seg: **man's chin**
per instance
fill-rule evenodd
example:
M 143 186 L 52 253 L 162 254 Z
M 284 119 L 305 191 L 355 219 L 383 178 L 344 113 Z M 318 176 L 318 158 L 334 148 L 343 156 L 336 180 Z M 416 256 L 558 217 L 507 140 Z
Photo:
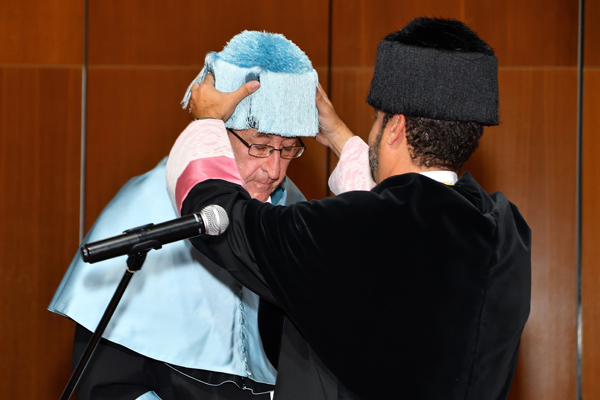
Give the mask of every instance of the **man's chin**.
M 267 201 L 268 198 L 275 188 L 272 188 L 270 185 L 268 188 L 264 188 L 248 187 L 248 189 L 250 196 L 254 199 L 256 199 L 263 202 Z
M 269 197 L 269 195 L 261 194 L 259 195 L 251 195 L 252 198 L 260 201 L 263 202 L 267 201 L 267 200 Z

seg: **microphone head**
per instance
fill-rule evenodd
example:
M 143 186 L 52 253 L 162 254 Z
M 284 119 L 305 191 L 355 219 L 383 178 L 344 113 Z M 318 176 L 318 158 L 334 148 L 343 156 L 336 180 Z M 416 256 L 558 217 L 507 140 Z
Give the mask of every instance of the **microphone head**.
M 210 205 L 200 210 L 200 215 L 203 221 L 205 229 L 205 234 L 213 236 L 219 235 L 223 233 L 227 228 L 229 224 L 229 221 L 227 213 L 221 206 L 217 205 Z

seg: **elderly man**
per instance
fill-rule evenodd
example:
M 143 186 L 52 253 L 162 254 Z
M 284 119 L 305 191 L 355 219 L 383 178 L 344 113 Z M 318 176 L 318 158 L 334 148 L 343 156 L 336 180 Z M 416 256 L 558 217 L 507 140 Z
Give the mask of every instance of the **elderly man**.
M 484 125 L 498 125 L 497 61 L 490 47 L 461 21 L 419 18 L 380 41 L 368 102 L 375 108 L 377 116 L 369 137 L 369 147 L 349 132 L 322 95 L 317 97 L 324 143 L 342 154 L 330 184 L 342 193 L 333 198 L 277 208 L 250 199 L 239 176 L 226 175 L 236 164 L 216 164 L 212 180 L 183 169 L 168 171 L 169 186 L 182 215 L 197 211 L 212 203 L 225 207 L 231 221 L 228 230 L 217 238 L 193 238 L 193 245 L 265 298 L 281 306 L 326 370 L 348 389 L 339 399 L 507 399 L 515 369 L 521 333 L 530 311 L 530 230 L 517 209 L 500 193 L 487 194 L 468 173 L 456 174 L 477 146 Z M 220 94 L 206 84 L 194 90 L 195 116 L 206 119 L 195 123 L 200 136 L 180 137 L 171 151 L 170 162 L 194 163 L 194 149 L 181 144 L 195 138 L 228 143 L 223 123 L 237 97 Z M 298 385 L 298 392 L 277 399 L 313 398 Z M 223 157 L 232 152 L 223 145 Z M 308 362 L 303 370 L 314 368 Z
M 274 385 L 282 321 L 280 313 L 267 305 L 260 307 L 261 326 L 259 331 L 259 298 L 197 252 L 188 241 L 181 241 L 150 253 L 142 270 L 134 277 L 104 335 L 77 390 L 77 399 L 215 399 L 268 399 Z M 220 53 L 208 53 L 204 69 L 189 87 L 204 80 L 208 73 L 221 91 L 234 91 L 250 80 L 260 78 L 263 85 L 262 93 L 246 99 L 228 121 L 231 157 L 221 162 L 233 162 L 251 197 L 277 205 L 289 205 L 305 198 L 285 175 L 289 164 L 306 150 L 300 136 L 315 136 L 319 128 L 314 95 L 319 79 L 306 55 L 296 46 L 281 35 L 258 32 L 243 32 L 233 38 Z M 77 322 L 73 361 L 78 361 L 125 269 L 124 257 L 86 266 L 77 254 L 48 309 L 66 316 Z M 115 235 L 126 229 L 152 222 L 160 222 L 177 217 L 165 185 L 166 159 L 151 171 L 128 182 L 104 210 L 84 240 L 88 242 Z M 220 150 L 208 143 L 197 153 L 209 157 Z M 197 173 L 210 176 L 211 171 L 197 163 L 191 167 Z M 189 98 L 189 90 L 183 101 L 185 109 Z M 270 361 L 265 353 L 273 353 Z

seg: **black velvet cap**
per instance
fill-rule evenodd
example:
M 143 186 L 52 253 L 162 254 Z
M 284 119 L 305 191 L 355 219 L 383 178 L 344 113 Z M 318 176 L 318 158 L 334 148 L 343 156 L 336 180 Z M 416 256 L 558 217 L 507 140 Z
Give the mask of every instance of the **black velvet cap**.
M 451 121 L 473 121 L 489 126 L 498 124 L 498 100 L 497 59 L 492 50 L 467 27 L 461 22 L 453 20 L 434 20 L 426 18 L 420 18 L 413 21 L 402 30 L 389 35 L 381 41 L 378 48 L 375 69 L 367 101 L 369 105 L 386 112 Z M 456 41 L 455 32 L 448 32 L 448 22 L 456 24 L 474 38 L 490 51 L 480 52 L 454 46 L 443 46 L 433 47 L 420 45 L 418 41 L 413 43 L 405 39 L 405 30 L 413 24 L 422 20 L 436 22 L 441 21 L 441 29 L 427 34 L 441 36 L 440 42 L 444 42 L 444 35 Z

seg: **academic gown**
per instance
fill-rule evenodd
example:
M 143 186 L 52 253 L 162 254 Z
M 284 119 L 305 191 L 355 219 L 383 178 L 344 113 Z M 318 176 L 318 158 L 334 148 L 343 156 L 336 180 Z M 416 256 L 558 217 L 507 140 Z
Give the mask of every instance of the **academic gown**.
M 365 399 L 403 398 L 412 399 L 470 399 L 493 400 L 506 399 L 515 370 L 520 338 L 530 310 L 530 230 L 517 208 L 500 193 L 487 194 L 467 172 L 453 185 L 446 185 L 421 175 L 411 173 L 389 177 L 370 191 L 344 193 L 334 198 L 300 203 L 287 207 L 275 207 L 252 200 L 241 186 L 222 180 L 207 180 L 196 184 L 183 200 L 181 214 L 195 212 L 210 204 L 219 204 L 227 210 L 231 222 L 226 233 L 218 237 L 202 237 L 191 240 L 195 247 L 262 297 L 280 306 L 327 370 L 356 396 Z M 296 398 L 310 398 L 299 393 Z
M 259 298 L 232 278 L 228 273 L 207 260 L 201 265 L 198 253 L 187 240 L 165 245 L 162 249 L 149 252 L 142 270 L 135 274 L 104 334 L 104 339 L 93 357 L 78 390 L 80 397 L 133 399 L 143 394 L 143 399 L 173 398 L 171 391 L 174 379 L 183 384 L 181 376 L 188 376 L 215 387 L 225 382 L 233 382 L 246 393 L 265 393 L 273 389 L 276 372 L 264 353 L 277 354 L 279 348 L 282 319 L 273 307 L 259 313 Z M 125 271 L 125 256 L 87 265 L 77 253 L 64 277 L 48 309 L 78 322 L 74 351 L 74 364 L 78 361 L 90 337 Z M 90 242 L 118 234 L 124 230 L 152 222 L 158 223 L 178 217 L 166 188 L 165 175 L 166 157 L 154 169 L 129 181 L 103 211 L 83 242 Z M 274 204 L 289 204 L 305 199 L 290 179 L 286 178 L 271 196 Z M 243 392 L 234 388 L 226 398 L 234 399 Z M 210 388 L 201 385 L 190 392 L 208 392 Z M 259 330 L 257 318 L 263 322 L 264 327 Z M 228 392 L 225 384 L 220 390 Z M 178 392 L 175 398 L 184 398 Z M 276 365 L 277 358 L 271 360 Z
M 487 194 L 467 172 L 452 186 L 417 173 L 389 177 L 371 191 L 353 191 L 320 201 L 312 201 L 278 209 L 250 200 L 240 177 L 222 121 L 206 120 L 192 122 L 174 143 L 167 167 L 167 186 L 178 210 L 184 214 L 211 204 L 221 204 L 231 217 L 228 230 L 223 236 L 193 240 L 194 246 L 260 295 L 282 307 L 310 351 L 308 360 L 295 359 L 311 377 L 326 369 L 339 388 L 349 388 L 352 394 L 337 392 L 338 398 L 485 399 L 501 399 L 507 397 L 516 363 L 521 332 L 529 314 L 530 292 L 530 254 L 531 232 L 515 206 L 500 193 Z M 371 188 L 366 144 L 355 137 L 344 146 L 334 179 L 333 192 Z M 291 397 L 275 395 L 277 400 L 312 398 L 307 386 Z M 280 363 L 278 382 L 283 381 L 284 371 Z M 207 143 L 212 145 L 210 153 L 201 154 Z M 320 398 L 334 398 L 323 390 Z M 322 368 L 316 367 L 309 359 L 318 360 Z

